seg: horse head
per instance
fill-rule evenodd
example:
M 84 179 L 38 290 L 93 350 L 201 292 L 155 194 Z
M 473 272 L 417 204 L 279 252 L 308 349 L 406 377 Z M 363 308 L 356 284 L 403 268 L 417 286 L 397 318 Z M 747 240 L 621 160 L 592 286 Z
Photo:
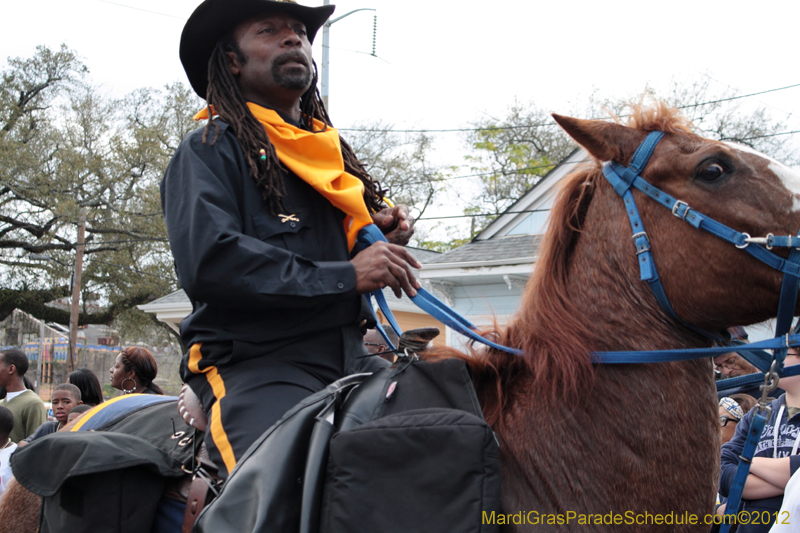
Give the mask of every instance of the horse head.
M 442 349 L 431 357 L 461 356 L 469 363 L 484 412 L 500 438 L 506 511 L 651 513 L 688 512 L 701 517 L 712 509 L 718 479 L 719 431 L 712 369 L 709 359 L 653 364 L 593 365 L 592 352 L 623 350 L 651 350 L 708 346 L 713 342 L 697 330 L 718 334 L 731 326 L 750 324 L 776 316 L 783 275 L 737 246 L 701 229 L 700 214 L 732 230 L 735 244 L 752 246 L 740 232 L 756 237 L 797 235 L 800 224 L 800 175 L 748 147 L 706 139 L 693 132 L 689 121 L 662 104 L 648 109 L 636 109 L 628 125 L 554 115 L 555 120 L 593 157 L 591 161 L 564 180 L 520 308 L 508 325 L 489 332 L 498 342 L 521 349 L 523 357 L 494 350 L 473 350 L 469 357 Z M 655 131 L 664 133 L 638 174 L 649 192 L 631 189 L 630 196 L 639 208 L 638 228 L 629 218 L 630 205 L 604 174 L 604 169 L 622 172 L 639 158 L 636 150 Z M 639 261 L 646 247 L 674 313 L 666 312 L 643 277 L 646 268 Z M 647 529 L 663 531 L 700 531 L 708 528 L 704 524 Z M 789 252 L 775 249 L 779 261 Z M 597 525 L 589 530 L 603 531 L 609 528 Z
M 629 208 L 600 174 L 600 165 L 610 161 L 629 167 L 636 150 L 652 130 L 665 133 L 640 175 L 646 182 L 684 204 L 676 213 L 638 190 L 633 191 L 654 262 L 668 298 L 680 320 L 706 331 L 719 332 L 730 326 L 751 324 L 774 317 L 777 311 L 782 274 L 731 243 L 686 221 L 687 211 L 699 213 L 736 231 L 756 238 L 771 235 L 796 236 L 800 227 L 800 174 L 745 145 L 710 140 L 692 133 L 688 121 L 663 105 L 635 112 L 629 126 L 593 120 L 582 120 L 554 115 L 556 122 L 597 160 L 590 178 L 598 181 L 593 201 L 599 216 L 591 221 L 607 228 L 608 237 L 623 246 L 605 245 L 606 253 L 625 254 L 614 258 L 634 283 L 640 271 L 630 223 L 624 211 Z M 788 251 L 775 249 L 775 253 L 786 256 Z

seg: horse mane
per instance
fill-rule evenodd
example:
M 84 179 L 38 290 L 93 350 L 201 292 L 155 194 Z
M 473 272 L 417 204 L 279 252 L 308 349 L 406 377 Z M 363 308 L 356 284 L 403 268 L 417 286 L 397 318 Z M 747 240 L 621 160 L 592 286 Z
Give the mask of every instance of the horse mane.
M 642 102 L 630 105 L 632 110 L 631 114 L 627 116 L 628 121 L 625 125 L 628 127 L 644 131 L 661 131 L 667 133 L 695 133 L 690 119 L 682 115 L 679 109 L 669 107 L 664 101 L 657 101 L 648 106 Z M 618 123 L 622 123 L 619 117 L 613 116 L 614 120 Z
M 525 355 L 519 356 L 492 349 L 477 348 L 471 343 L 466 354 L 451 348 L 435 348 L 426 353 L 427 361 L 455 357 L 465 360 L 469 367 L 482 402 L 485 417 L 490 425 L 503 424 L 503 413 L 515 391 L 522 386 L 535 392 L 535 396 L 545 400 L 568 400 L 592 385 L 594 374 L 590 357 L 591 346 L 601 340 L 571 299 L 568 290 L 568 279 L 573 252 L 581 236 L 587 209 L 602 178 L 601 162 L 596 160 L 582 166 L 563 180 L 558 196 L 551 211 L 549 224 L 539 249 L 539 257 L 524 293 L 519 311 L 505 328 L 496 325 L 480 333 L 503 345 L 521 349 Z M 628 126 L 639 130 L 675 133 L 691 132 L 691 122 L 661 101 L 652 106 L 634 105 L 632 114 L 628 116 Z

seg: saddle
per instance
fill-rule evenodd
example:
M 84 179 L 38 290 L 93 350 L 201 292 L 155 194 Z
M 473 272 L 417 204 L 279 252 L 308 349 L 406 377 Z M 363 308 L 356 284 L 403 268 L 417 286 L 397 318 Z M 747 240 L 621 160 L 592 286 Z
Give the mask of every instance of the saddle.
M 484 420 L 465 364 L 457 359 L 430 363 L 407 357 L 390 367 L 371 374 L 358 374 L 341 379 L 297 405 L 255 442 L 238 462 L 215 499 L 201 511 L 193 531 L 207 533 L 222 531 L 253 532 L 330 533 L 365 531 L 430 533 L 451 530 L 470 532 L 496 531 L 497 525 L 482 524 L 482 513 L 500 512 L 500 478 L 497 440 Z

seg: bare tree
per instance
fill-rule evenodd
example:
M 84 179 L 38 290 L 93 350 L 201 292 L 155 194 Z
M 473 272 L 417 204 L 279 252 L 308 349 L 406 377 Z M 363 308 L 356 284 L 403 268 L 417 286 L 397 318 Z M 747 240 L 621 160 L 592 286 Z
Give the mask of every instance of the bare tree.
M 597 117 L 609 116 L 609 112 L 623 118 L 630 110 L 631 106 L 649 99 L 662 100 L 670 106 L 680 109 L 683 115 L 690 119 L 697 133 L 705 137 L 722 141 L 731 141 L 746 145 L 788 165 L 800 164 L 800 155 L 792 144 L 791 136 L 782 134 L 789 130 L 785 122 L 776 118 L 765 105 L 743 97 L 731 88 L 713 89 L 711 77 L 703 75 L 694 78 L 677 80 L 673 79 L 667 88 L 660 90 L 649 87 L 639 96 L 620 98 L 594 98 L 591 108 Z
M 370 175 L 379 182 L 387 191 L 387 196 L 394 204 L 404 204 L 410 207 L 414 216 L 418 219 L 430 207 L 443 188 L 446 170 L 431 164 L 429 156 L 433 148 L 431 137 L 423 133 L 407 134 L 394 132 L 392 125 L 379 121 L 371 123 L 363 123 L 357 124 L 342 133 Z
M 80 322 L 109 323 L 117 316 L 177 288 L 160 205 L 158 185 L 171 156 L 183 136 L 196 127 L 190 118 L 202 105 L 189 89 L 177 83 L 162 90 L 142 89 L 122 99 L 110 99 L 89 83 L 87 70 L 66 46 L 56 52 L 40 46 L 32 59 L 10 59 L 0 81 L 0 265 L 4 265 L 0 319 L 17 306 L 38 317 L 64 323 L 67 312 L 44 305 L 48 299 L 67 295 L 76 243 L 76 223 L 81 215 L 86 217 L 85 264 L 82 283 L 84 299 L 103 302 L 102 310 L 84 308 Z

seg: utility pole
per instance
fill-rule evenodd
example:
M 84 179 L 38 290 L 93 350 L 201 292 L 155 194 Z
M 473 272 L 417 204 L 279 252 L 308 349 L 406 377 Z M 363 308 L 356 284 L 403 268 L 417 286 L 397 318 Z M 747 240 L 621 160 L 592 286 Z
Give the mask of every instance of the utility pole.
M 70 373 L 75 370 L 77 332 L 79 313 L 79 308 L 81 288 L 81 282 L 82 266 L 84 250 L 84 244 L 86 217 L 83 214 L 79 219 L 78 232 L 78 237 L 76 245 L 76 255 L 74 269 L 72 288 L 72 297 L 70 311 L 69 338 L 68 357 L 67 366 Z
M 39 393 L 43 382 L 44 359 L 45 351 L 45 322 L 43 319 L 39 319 L 39 330 L 40 334 L 39 343 L 39 351 L 37 363 L 37 373 L 36 371 L 37 379 L 35 385 L 35 392 Z M 55 261 L 52 257 L 46 254 L 30 254 L 29 259 L 37 261 Z
M 39 342 L 39 351 L 37 363 L 37 379 L 35 385 L 36 392 L 39 393 L 41 387 L 42 381 L 43 362 L 45 350 L 44 346 L 45 340 L 44 341 L 45 329 L 45 323 L 43 319 L 40 319 L 39 322 L 40 337 Z
M 329 110 L 329 80 L 328 76 L 329 70 L 329 54 L 330 42 L 329 29 L 332 24 L 358 11 L 377 11 L 372 8 L 361 8 L 349 12 L 341 16 L 331 20 L 326 21 L 323 27 L 322 61 L 321 72 L 321 98 L 326 110 Z M 375 40 L 376 22 L 374 22 L 373 31 L 373 46 L 372 55 L 375 56 Z M 323 5 L 329 5 L 331 0 L 324 0 Z

